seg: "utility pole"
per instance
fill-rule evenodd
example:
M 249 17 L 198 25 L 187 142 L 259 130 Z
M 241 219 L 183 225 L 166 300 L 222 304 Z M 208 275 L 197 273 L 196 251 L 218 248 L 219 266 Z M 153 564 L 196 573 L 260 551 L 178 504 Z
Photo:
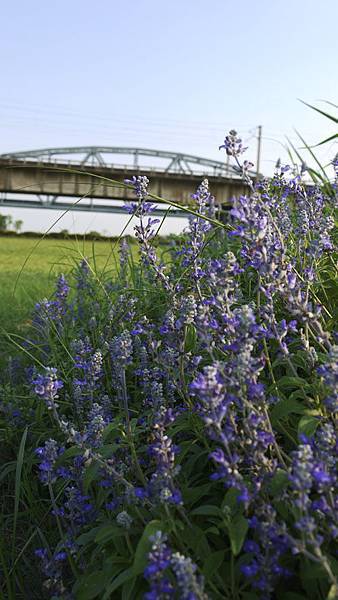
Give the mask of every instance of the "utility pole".
M 258 126 L 257 145 L 257 153 L 256 168 L 257 178 L 258 180 L 260 168 L 261 152 L 262 129 L 262 126 L 260 125 Z

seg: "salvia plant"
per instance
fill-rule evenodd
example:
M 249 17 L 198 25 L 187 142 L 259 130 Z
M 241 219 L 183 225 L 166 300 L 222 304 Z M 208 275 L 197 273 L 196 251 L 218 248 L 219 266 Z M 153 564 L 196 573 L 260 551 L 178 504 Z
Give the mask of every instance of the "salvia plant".
M 188 600 L 332 600 L 337 597 L 338 555 L 337 437 L 338 347 L 334 326 L 336 317 L 335 210 L 337 179 L 328 194 L 323 187 L 304 184 L 303 173 L 280 165 L 271 179 L 250 180 L 252 164 L 241 159 L 245 149 L 237 132 L 231 130 L 221 146 L 242 171 L 248 193 L 232 200 L 230 210 L 217 217 L 207 178 L 197 188 L 187 230 L 165 247 L 158 240 L 159 220 L 152 215 L 154 205 L 146 176 L 137 176 L 126 182 L 135 192 L 135 201 L 126 207 L 137 223 L 134 228 L 141 258 L 135 263 L 126 238 L 121 239 L 119 269 L 113 278 L 98 275 L 85 258 L 70 277 L 59 276 L 53 297 L 37 303 L 27 338 L 16 343 L 22 350 L 11 358 L 1 377 L 1 431 L 6 448 L 1 478 L 4 501 L 0 549 L 1 589 L 4 598 L 18 598 Z

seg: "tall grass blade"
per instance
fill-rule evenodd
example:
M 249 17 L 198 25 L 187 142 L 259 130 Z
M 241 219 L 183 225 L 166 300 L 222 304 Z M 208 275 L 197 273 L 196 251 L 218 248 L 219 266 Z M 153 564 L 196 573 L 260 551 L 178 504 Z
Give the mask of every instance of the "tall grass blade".
M 324 177 L 328 182 L 329 180 L 329 179 L 324 168 L 320 162 L 315 154 L 304 139 L 299 132 L 295 129 L 295 131 L 307 150 L 311 155 L 314 160 L 317 164 L 322 172 Z
M 296 162 L 291 151 L 289 147 L 287 147 L 287 152 L 292 164 L 293 164 L 294 167 L 296 167 Z M 288 142 L 290 143 L 289 139 Z
M 334 104 L 334 103 L 324 99 L 320 100 L 318 100 L 325 103 L 333 107 L 338 109 L 338 105 Z
M 331 141 L 337 138 L 338 138 L 338 133 L 336 133 L 315 145 L 311 147 L 316 147 L 322 145 Z
M 9 600 L 15 600 L 13 593 L 11 580 L 7 565 L 3 544 L 3 538 L 0 538 L 0 564 L 4 580 L 0 581 L 0 598 L 4 600 L 6 598 Z M 4 591 L 5 587 L 7 594 L 5 595 Z
M 328 182 L 326 177 L 325 180 L 322 175 L 313 169 L 308 167 L 308 172 L 313 182 L 316 184 L 318 183 L 318 179 L 324 183 Z M 295 147 L 289 138 L 287 138 L 288 143 L 289 143 L 300 162 L 303 163 L 305 162 L 302 156 L 301 155 Z
M 23 346 L 22 346 L 16 342 L 16 341 L 12 338 L 17 337 L 21 339 L 26 339 L 14 333 L 8 333 L 4 330 L 1 328 L 3 332 L 4 337 L 6 337 L 10 342 L 12 344 L 22 352 L 23 352 L 33 360 L 33 362 L 38 363 L 41 368 L 45 369 L 46 367 L 41 361 L 32 354 Z
M 307 106 L 312 109 L 329 119 L 336 123 L 338 123 L 338 118 L 335 117 L 316 107 L 315 107 L 300 99 L 299 98 L 300 102 L 301 102 Z
M 14 511 L 13 526 L 12 549 L 12 560 L 14 560 L 15 547 L 16 539 L 16 535 L 17 523 L 21 490 L 21 480 L 25 449 L 26 440 L 28 431 L 28 427 L 26 427 L 22 436 L 20 444 L 18 453 L 16 469 L 15 478 L 15 488 Z

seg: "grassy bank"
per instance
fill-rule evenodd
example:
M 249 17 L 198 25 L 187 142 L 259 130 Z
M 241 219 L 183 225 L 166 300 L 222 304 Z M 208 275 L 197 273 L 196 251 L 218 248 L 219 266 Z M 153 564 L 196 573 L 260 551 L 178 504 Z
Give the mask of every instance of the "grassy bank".
M 116 242 L 110 243 L 106 241 L 83 241 L 46 239 L 0 236 L 0 326 L 8 331 L 20 331 L 25 325 L 30 316 L 31 310 L 38 300 L 49 295 L 52 291 L 56 275 L 60 273 L 70 273 L 82 258 L 86 257 L 99 277 L 111 274 L 116 268 Z

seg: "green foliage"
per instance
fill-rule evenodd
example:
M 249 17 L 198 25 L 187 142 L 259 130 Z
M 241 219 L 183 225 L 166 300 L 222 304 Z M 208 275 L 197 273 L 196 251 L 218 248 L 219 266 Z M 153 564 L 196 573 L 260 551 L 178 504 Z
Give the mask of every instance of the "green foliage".
M 228 526 L 228 531 L 231 547 L 232 552 L 235 557 L 240 553 L 248 531 L 248 521 L 243 515 L 239 515 L 230 522 Z
M 86 571 L 78 574 L 74 583 L 68 583 L 79 600 L 100 600 L 106 598 L 141 599 L 148 588 L 142 576 L 151 547 L 150 537 L 160 530 L 170 536 L 171 543 L 183 554 L 192 555 L 200 571 L 204 575 L 210 598 L 224 597 L 229 600 L 236 597 L 240 600 L 258 600 L 260 595 L 241 587 L 241 570 L 243 547 L 248 536 L 250 515 L 245 514 L 244 507 L 238 500 L 238 490 L 210 482 L 210 463 L 208 459 L 211 448 L 207 446 L 202 423 L 198 416 L 184 411 L 167 432 L 182 449 L 177 459 L 182 468 L 181 474 L 184 511 L 158 509 L 155 520 L 149 506 L 140 508 L 140 518 L 128 531 L 117 524 L 108 514 L 76 539 L 80 557 L 86 560 Z M 51 514 L 52 506 L 46 489 L 39 485 L 36 475 L 36 461 L 33 450 L 45 436 L 45 432 L 58 438 L 57 431 L 50 432 L 50 413 L 36 410 L 36 403 L 24 385 L 21 389 L 24 411 L 36 414 L 29 430 L 6 430 L 8 454 L 3 460 L 3 467 L 0 473 L 0 484 L 13 490 L 13 505 L 5 506 L 5 540 L 16 541 L 14 553 L 10 561 L 0 546 L 0 562 L 5 581 L 3 589 L 9 598 L 24 598 L 28 590 L 32 599 L 41 597 L 42 587 L 34 591 L 37 563 L 28 556 L 35 547 L 42 545 L 53 547 L 58 537 Z M 272 348 L 271 365 L 276 377 L 276 384 L 271 380 L 267 368 L 264 377 L 271 394 L 278 392 L 278 401 L 271 406 L 270 416 L 272 424 L 293 450 L 296 446 L 297 436 L 304 435 L 311 437 L 320 423 L 321 409 L 315 401 L 316 396 L 323 394 L 306 352 L 295 348 L 290 356 L 293 366 L 291 373 L 289 362 Z M 134 295 L 145 312 L 153 319 L 159 318 L 168 305 L 167 297 L 148 279 L 145 285 L 143 267 L 131 256 Z M 283 590 L 277 598 L 293 600 L 315 599 L 317 594 L 333 598 L 334 588 L 328 588 L 325 573 L 301 562 L 300 593 Z M 288 472 L 279 468 L 269 483 L 267 499 L 285 519 L 290 519 L 291 510 L 281 500 L 289 485 Z M 111 458 L 119 448 L 129 445 L 121 435 L 124 430 L 123 420 L 117 415 L 104 431 L 104 444 L 100 449 L 101 457 Z M 93 462 L 86 467 L 83 482 L 83 492 L 90 495 L 99 509 L 104 510 L 107 493 L 97 486 L 101 476 L 99 464 Z M 111 250 L 107 245 L 105 253 L 92 255 L 93 270 L 91 277 L 95 298 L 100 300 L 103 315 L 106 299 L 101 286 L 101 273 L 105 274 L 105 261 Z M 66 352 L 66 340 L 51 335 L 56 361 L 62 362 L 65 379 L 73 370 L 72 358 Z M 196 327 L 190 324 L 185 329 L 183 347 L 184 353 L 193 353 L 200 347 Z M 139 425 L 136 419 L 131 419 L 133 442 L 139 454 L 144 457 L 146 428 Z M 81 453 L 78 447 L 71 446 L 58 458 L 57 467 L 66 467 Z M 326 285 L 330 284 L 332 272 L 328 269 L 321 273 Z M 82 308 L 89 317 L 92 312 L 92 300 Z M 32 358 L 40 356 L 38 348 L 33 347 L 28 350 Z M 12 391 L 9 387 L 2 390 L 10 403 Z M 63 494 L 60 484 L 55 491 L 56 497 Z M 24 526 L 28 528 L 22 539 L 19 533 Z M 65 252 L 63 245 L 57 250 L 52 246 L 51 251 Z M 69 567 L 68 582 L 74 581 Z M 29 525 L 25 508 L 29 506 Z M 256 293 L 254 285 L 251 291 L 253 299 Z M 44 248 L 48 249 L 50 242 L 44 242 Z M 16 338 L 20 346 L 23 340 Z M 135 398 L 139 391 L 134 388 Z
M 177 557 L 191 557 L 198 576 L 204 576 L 206 593 L 211 600 L 260 600 L 260 594 L 243 575 L 255 552 L 248 544 L 254 540 L 255 501 L 263 488 L 264 508 L 294 536 L 298 536 L 299 503 L 292 501 L 290 464 L 304 439 L 314 438 L 317 428 L 329 419 L 325 400 L 328 394 L 317 368 L 327 360 L 324 335 L 316 337 L 304 319 L 284 351 L 276 336 L 263 336 L 254 342 L 262 358 L 259 382 L 266 391 L 266 435 L 273 431 L 263 462 L 255 464 L 255 442 L 235 414 L 232 424 L 248 453 L 241 473 L 253 499 L 250 505 L 236 486 L 236 467 L 218 479 L 210 456 L 219 449 L 218 435 L 208 435 L 204 409 L 191 392 L 191 373 L 209 365 L 210 355 L 214 364 L 223 364 L 231 339 L 209 346 L 205 331 L 195 320 L 173 330 L 178 341 L 177 364 L 156 364 L 155 375 L 165 368 L 174 382 L 177 399 L 175 419 L 168 423 L 161 439 L 166 453 L 170 443 L 179 450 L 172 458 L 174 477 L 178 479 L 182 501 L 168 503 L 148 492 L 153 474 L 153 445 L 159 430 L 159 408 L 140 384 L 150 375 L 146 368 L 139 373 L 126 361 L 116 374 L 110 355 L 116 334 L 131 328 L 150 326 L 134 344 L 142 342 L 147 353 L 156 360 L 166 341 L 156 335 L 165 315 L 175 308 L 176 296 L 161 287 L 146 261 L 140 261 L 133 244 L 128 249 L 126 275 L 119 263 L 115 244 L 57 243 L 44 239 L 38 242 L 14 238 L 3 243 L 0 237 L 0 245 L 7 253 L 0 279 L 7 280 L 11 293 L 17 279 L 15 299 L 25 292 L 19 312 L 6 291 L 2 306 L 5 322 L 10 323 L 8 311 L 14 312 L 15 331 L 2 337 L 7 342 L 2 358 L 13 355 L 0 385 L 1 400 L 0 431 L 2 446 L 0 485 L 3 501 L 1 524 L 3 536 L 0 545 L 1 592 L 4 597 L 37 600 L 47 595 L 52 576 L 44 583 L 34 550 L 43 546 L 50 555 L 67 549 L 63 571 L 64 590 L 80 600 L 141 600 L 149 587 L 144 575 L 155 537 L 160 531 Z M 300 538 L 301 544 L 295 553 L 281 558 L 281 566 L 293 573 L 272 592 L 277 600 L 333 600 L 337 590 L 328 575 L 338 570 L 329 541 L 323 544 L 324 560 L 312 555 L 312 541 Z M 79 337 L 102 351 L 102 384 L 100 399 L 108 389 L 111 414 L 110 422 L 102 432 L 102 443 L 87 448 L 85 406 L 93 402 L 94 389 L 81 396 L 82 405 L 77 405 L 77 391 L 81 384 L 75 340 Z M 29 308 L 43 295 L 54 301 L 48 269 L 54 274 L 66 271 L 72 284 L 66 326 L 58 327 L 52 319 L 43 321 L 43 338 L 36 342 L 34 327 L 28 320 Z M 335 267 L 326 255 L 316 264 L 316 278 L 305 290 L 320 304 L 327 333 L 334 330 L 336 299 Z M 81 493 L 94 509 L 94 517 L 78 526 L 74 516 L 67 530 L 63 511 L 55 509 L 63 504 L 68 470 L 75 466 L 81 473 Z M 64 384 L 57 402 L 65 421 L 55 417 L 55 406 L 46 405 L 27 382 L 26 375 L 43 368 L 47 357 L 56 366 Z M 186 265 L 175 252 L 178 244 L 187 242 L 183 235 L 171 248 L 157 241 L 157 247 L 184 299 L 191 295 L 192 285 Z M 214 221 L 215 229 L 207 234 L 201 254 L 210 259 L 221 259 L 230 251 L 239 254 L 239 239 L 224 237 L 219 221 Z M 257 274 L 250 267 L 237 278 L 242 293 L 234 303 L 236 308 L 242 304 L 255 307 L 265 305 Z M 54 464 L 59 475 L 45 486 L 39 477 L 45 468 L 34 451 L 48 439 L 65 446 Z M 248 400 L 247 380 L 236 381 L 238 393 L 234 400 L 239 412 Z M 307 258 L 298 254 L 297 239 L 289 235 L 290 259 L 298 269 Z M 81 293 L 76 263 L 87 256 L 86 291 Z M 291 321 L 285 299 L 276 300 L 277 319 Z M 21 362 L 18 381 L 13 381 L 11 365 L 19 356 Z M 200 312 L 210 301 L 211 291 L 207 288 Z M 248 478 L 252 468 L 256 468 L 254 483 Z M 176 584 L 173 572 L 168 573 L 169 583 Z M 75 417 L 80 431 L 72 434 Z M 105 344 L 103 333 L 108 332 L 110 343 Z M 128 475 L 133 483 L 122 488 Z M 168 386 L 163 392 L 169 396 L 173 389 Z M 326 179 L 321 172 L 316 180 Z
M 6 231 L 11 224 L 12 222 L 12 217 L 9 215 L 1 215 L 0 213 L 0 233 Z
M 327 193 L 333 194 L 334 192 L 330 182 L 330 178 L 327 174 L 326 170 L 317 157 L 315 152 L 313 150 L 307 143 L 300 133 L 296 131 L 297 134 L 304 146 L 303 145 L 319 168 L 319 171 L 313 168 L 307 167 L 308 173 L 315 184 L 322 184 Z M 305 105 L 336 124 L 338 123 L 338 119 L 337 117 L 301 100 L 301 102 Z M 338 138 L 338 133 L 335 133 L 327 138 L 317 143 L 314 147 L 317 147 L 333 141 Z M 290 146 L 301 163 L 305 162 L 299 151 L 295 147 L 290 140 L 288 140 L 289 146 Z M 331 103 L 327 103 L 330 104 L 337 109 L 337 106 Z

